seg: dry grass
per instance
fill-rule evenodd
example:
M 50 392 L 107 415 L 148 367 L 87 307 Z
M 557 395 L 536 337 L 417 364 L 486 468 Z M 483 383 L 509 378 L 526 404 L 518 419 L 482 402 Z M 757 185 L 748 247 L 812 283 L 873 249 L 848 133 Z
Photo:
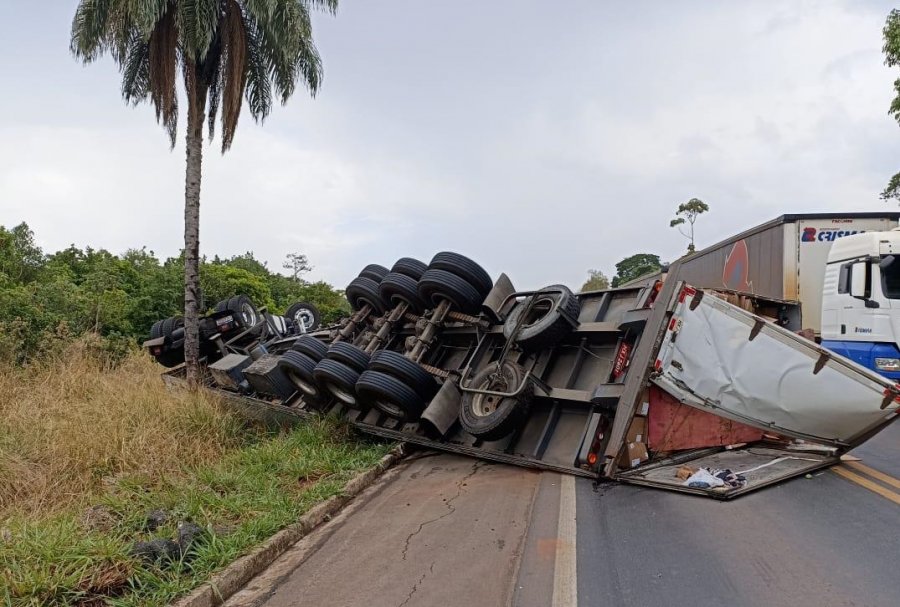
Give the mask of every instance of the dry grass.
M 312 420 L 289 429 L 250 426 L 224 412 L 208 393 L 168 392 L 159 377 L 160 368 L 137 352 L 113 369 L 104 368 L 96 343 L 87 340 L 70 347 L 52 361 L 24 369 L 0 371 L 0 603 L 9 606 L 114 604 L 120 607 L 164 607 L 322 501 L 339 493 L 351 475 L 376 463 L 391 446 L 357 440 L 347 428 L 329 419 Z M 204 539 L 175 562 L 144 563 L 131 552 L 135 542 L 176 537 L 177 522 L 192 521 L 204 529 Z M 156 510 L 167 512 L 167 521 L 154 531 L 147 527 L 147 513 Z
M 218 408 L 214 398 L 205 393 L 168 392 L 159 377 L 160 369 L 146 355 L 134 353 L 116 368 L 103 372 L 89 340 L 71 345 L 54 360 L 24 369 L 8 368 L 0 372 L 0 521 L 17 513 L 31 518 L 84 504 L 123 474 L 140 474 L 152 480 L 214 462 L 240 439 L 240 423 Z

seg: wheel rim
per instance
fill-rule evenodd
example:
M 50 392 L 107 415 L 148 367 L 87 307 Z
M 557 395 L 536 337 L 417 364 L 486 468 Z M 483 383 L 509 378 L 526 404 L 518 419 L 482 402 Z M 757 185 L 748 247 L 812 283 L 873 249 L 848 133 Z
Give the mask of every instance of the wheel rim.
M 287 374 L 292 383 L 302 392 L 307 395 L 315 397 L 318 396 L 318 388 L 313 384 L 305 380 L 292 370 L 289 370 Z
M 486 417 L 496 411 L 502 398 L 494 395 L 477 394 L 472 402 L 472 413 L 476 416 L 481 418 Z
M 313 316 L 310 310 L 304 308 L 300 308 L 294 315 L 294 319 L 295 323 L 299 324 L 304 330 L 308 330 L 312 326 L 313 320 Z
M 348 405 L 355 405 L 357 402 L 356 396 L 347 390 L 331 382 L 327 383 L 327 389 L 335 398 Z
M 256 311 L 254 307 L 248 303 L 244 303 L 241 305 L 240 312 L 241 316 L 247 326 L 252 326 L 256 324 Z
M 393 402 L 379 399 L 380 400 L 375 401 L 375 407 L 390 417 L 398 419 L 404 419 L 406 415 L 405 411 Z
M 508 397 L 504 397 L 488 394 L 476 394 L 472 400 L 471 409 L 472 413 L 477 417 L 482 418 L 486 417 L 497 411 Z M 508 390 L 508 381 L 501 371 L 497 375 L 483 382 L 478 389 L 494 391 Z

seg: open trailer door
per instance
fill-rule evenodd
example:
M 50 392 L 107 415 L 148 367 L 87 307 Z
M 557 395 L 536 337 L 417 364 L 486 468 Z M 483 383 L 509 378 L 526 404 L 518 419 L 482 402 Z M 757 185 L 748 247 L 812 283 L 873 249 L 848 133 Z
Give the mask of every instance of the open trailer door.
M 679 294 L 654 365 L 650 381 L 683 404 L 795 441 L 791 445 L 758 443 L 728 451 L 721 448 L 696 450 L 677 454 L 616 475 L 622 481 L 728 498 L 837 462 L 840 454 L 871 437 L 897 417 L 899 388 L 885 378 L 802 337 L 700 290 L 684 285 Z M 685 486 L 685 479 L 677 477 L 678 467 L 726 469 L 744 477 L 743 482 L 732 486 L 702 488 Z

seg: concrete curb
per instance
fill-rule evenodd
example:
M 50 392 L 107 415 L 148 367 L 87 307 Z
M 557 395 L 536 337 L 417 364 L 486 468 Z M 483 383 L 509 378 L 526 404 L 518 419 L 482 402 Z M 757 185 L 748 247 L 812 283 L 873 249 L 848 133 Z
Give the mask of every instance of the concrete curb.
M 346 483 L 341 493 L 313 507 L 296 522 L 285 528 L 266 540 L 249 554 L 239 558 L 186 596 L 172 603 L 171 607 L 217 607 L 242 588 L 253 578 L 264 570 L 283 553 L 315 528 L 331 519 L 336 513 L 352 499 L 379 478 L 381 474 L 404 457 L 404 445 L 401 444 L 384 457 L 372 468 L 357 475 Z

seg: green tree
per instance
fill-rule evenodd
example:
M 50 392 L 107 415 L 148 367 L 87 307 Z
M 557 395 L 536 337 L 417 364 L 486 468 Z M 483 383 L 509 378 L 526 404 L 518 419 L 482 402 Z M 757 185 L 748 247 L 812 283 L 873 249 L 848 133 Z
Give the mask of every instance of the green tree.
M 174 148 L 178 117 L 177 76 L 180 69 L 187 101 L 184 278 L 185 355 L 189 382 L 196 383 L 199 378 L 199 211 L 203 129 L 206 122 L 212 139 L 217 115 L 221 115 L 223 153 L 231 147 L 244 97 L 254 119 L 263 121 L 273 106 L 273 94 L 284 104 L 295 90 L 298 77 L 314 96 L 322 79 L 321 61 L 312 39 L 310 8 L 322 9 L 334 14 L 338 0 L 99 0 L 79 0 L 72 25 L 70 49 L 76 57 L 88 64 L 108 51 L 122 73 L 122 96 L 131 105 L 148 100 L 154 105 L 157 120 L 165 127 Z
M 603 290 L 609 288 L 610 282 L 606 275 L 600 270 L 592 269 L 588 271 L 589 277 L 581 288 L 581 292 L 593 291 L 598 290 Z
M 900 10 L 894 8 L 888 16 L 883 31 L 883 45 L 882 50 L 885 57 L 885 64 L 890 67 L 900 67 Z M 883 200 L 900 202 L 900 172 L 892 176 L 887 185 L 880 195 Z M 900 124 L 900 77 L 894 80 L 895 95 L 891 102 L 888 113 Z
M 309 272 L 313 269 L 309 262 L 307 257 L 305 254 L 297 253 L 288 253 L 285 261 L 283 264 L 283 269 L 289 270 L 291 274 L 291 278 L 296 281 L 302 281 L 302 275 Z
M 234 256 L 227 260 L 220 260 L 216 258 L 213 263 L 217 263 L 227 265 L 231 267 L 243 269 L 257 276 L 267 277 L 270 273 L 265 263 L 256 259 L 253 251 L 249 251 L 243 254 Z
M 22 223 L 9 230 L 0 225 L 0 275 L 4 275 L 13 282 L 29 282 L 36 279 L 44 263 L 44 256 L 41 250 L 34 242 L 34 236 L 27 224 Z
M 271 307 L 273 303 L 271 292 L 264 278 L 242 268 L 216 264 L 203 264 L 200 270 L 202 290 L 207 307 L 212 308 L 217 302 L 238 294 L 245 294 L 258 306 L 265 305 Z
M 698 217 L 709 210 L 708 205 L 698 198 L 692 198 L 684 203 L 680 204 L 676 212 L 676 217 L 670 221 L 670 227 L 676 227 L 682 235 L 689 239 L 688 253 L 692 253 L 695 251 L 694 236 L 694 225 Z M 689 231 L 685 232 L 682 227 L 686 223 L 689 227 Z
M 612 281 L 612 286 L 617 287 L 638 278 L 658 271 L 662 268 L 662 264 L 658 255 L 645 253 L 639 253 L 625 258 L 616 264 L 616 275 Z

